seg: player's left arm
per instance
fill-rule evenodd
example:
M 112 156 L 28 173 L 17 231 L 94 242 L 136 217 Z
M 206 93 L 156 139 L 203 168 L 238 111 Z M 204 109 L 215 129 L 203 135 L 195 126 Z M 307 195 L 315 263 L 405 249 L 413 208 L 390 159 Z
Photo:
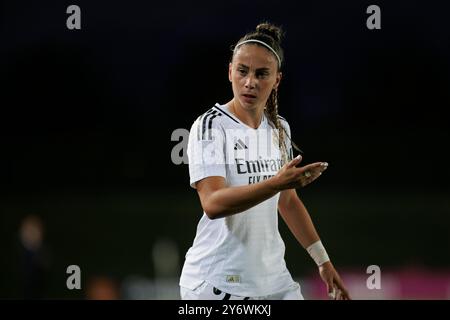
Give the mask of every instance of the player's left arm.
M 321 240 L 315 228 L 311 218 L 306 208 L 300 198 L 299 198 L 295 189 L 289 189 L 281 192 L 278 204 L 278 208 L 280 214 L 292 233 L 301 245 L 306 249 Z M 326 284 L 329 295 L 336 299 L 341 299 L 345 300 L 350 298 L 349 294 L 342 281 L 339 275 L 332 264 L 329 260 L 319 265 L 320 276 Z

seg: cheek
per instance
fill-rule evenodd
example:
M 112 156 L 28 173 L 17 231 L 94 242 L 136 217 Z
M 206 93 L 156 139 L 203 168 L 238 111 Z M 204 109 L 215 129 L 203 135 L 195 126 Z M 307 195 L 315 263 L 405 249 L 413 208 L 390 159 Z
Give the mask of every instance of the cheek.
M 263 91 L 265 95 L 269 96 L 274 86 L 274 82 L 270 81 L 267 81 L 269 82 L 263 84 L 261 88 L 261 91 Z
M 245 82 L 245 78 L 236 73 L 234 73 L 233 75 L 232 73 L 232 78 L 233 84 L 240 86 L 244 84 Z
M 239 89 L 242 85 L 239 78 L 235 76 L 232 76 L 231 79 L 232 87 L 234 91 L 239 90 Z

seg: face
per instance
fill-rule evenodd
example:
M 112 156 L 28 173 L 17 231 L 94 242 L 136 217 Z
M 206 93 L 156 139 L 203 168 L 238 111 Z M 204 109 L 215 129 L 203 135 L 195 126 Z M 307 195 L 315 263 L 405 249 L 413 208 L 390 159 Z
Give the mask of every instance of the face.
M 281 72 L 278 72 L 278 63 L 277 59 L 267 48 L 254 44 L 244 44 L 238 48 L 229 66 L 229 79 L 232 83 L 232 87 L 234 95 L 235 103 L 248 110 L 259 109 L 264 109 L 268 98 L 272 90 L 277 88 L 281 79 Z

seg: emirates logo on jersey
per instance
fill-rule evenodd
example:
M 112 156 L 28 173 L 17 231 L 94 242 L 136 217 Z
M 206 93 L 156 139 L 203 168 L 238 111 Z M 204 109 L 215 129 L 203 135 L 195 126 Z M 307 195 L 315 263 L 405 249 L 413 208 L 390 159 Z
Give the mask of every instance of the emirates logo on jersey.
M 236 158 L 235 161 L 237 169 L 237 173 L 240 174 L 264 173 L 275 173 L 279 171 L 282 167 L 283 163 L 281 159 L 265 159 L 261 158 L 257 160 L 246 160 L 243 158 Z

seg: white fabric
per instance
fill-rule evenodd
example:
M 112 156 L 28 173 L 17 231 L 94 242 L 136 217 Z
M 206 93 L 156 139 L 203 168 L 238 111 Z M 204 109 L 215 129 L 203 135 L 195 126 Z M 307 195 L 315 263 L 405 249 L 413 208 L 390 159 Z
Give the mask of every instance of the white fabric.
M 199 287 L 194 290 L 191 290 L 180 286 L 180 292 L 181 300 L 305 300 L 301 292 L 301 288 L 299 284 L 295 282 L 285 290 L 270 295 L 254 297 L 237 296 L 228 294 L 219 290 L 207 282 L 205 280 Z
M 277 206 L 279 193 L 271 198 L 241 213 L 214 220 L 209 219 L 204 212 L 198 224 L 196 235 L 192 247 L 188 250 L 180 281 L 180 286 L 193 290 L 199 287 L 205 280 L 216 288 L 233 295 L 253 297 L 270 295 L 284 290 L 294 283 L 284 261 L 285 246 L 278 230 L 278 219 Z M 195 121 L 191 129 L 188 146 L 190 185 L 195 188 L 195 182 L 210 176 L 223 176 L 228 186 L 240 186 L 258 182 L 275 175 L 281 166 L 281 158 L 277 140 L 278 132 L 272 129 L 264 116 L 258 129 L 250 128 L 232 115 L 227 105 L 217 105 Z M 292 152 L 290 141 L 286 138 L 290 159 Z M 290 136 L 289 125 L 282 119 L 283 124 Z
M 330 261 L 330 259 L 321 241 L 319 240 L 309 246 L 308 245 L 307 251 L 313 259 L 317 265 L 318 266 L 320 266 L 326 262 Z

